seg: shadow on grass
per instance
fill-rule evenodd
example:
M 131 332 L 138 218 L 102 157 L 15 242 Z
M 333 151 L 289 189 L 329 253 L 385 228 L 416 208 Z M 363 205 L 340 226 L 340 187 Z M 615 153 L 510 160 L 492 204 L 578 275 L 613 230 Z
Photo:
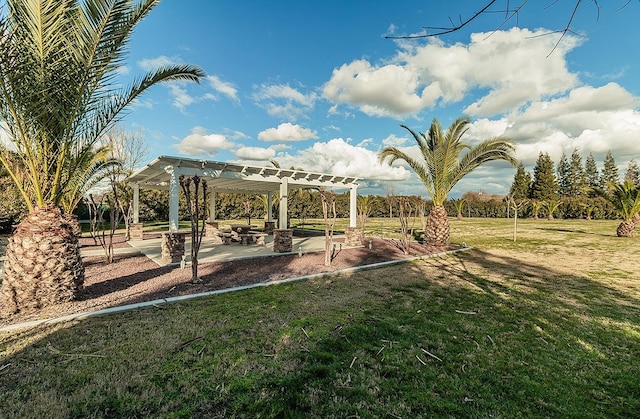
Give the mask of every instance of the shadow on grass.
M 636 361 L 640 353 L 640 342 L 617 327 L 600 324 L 603 318 L 637 325 L 640 318 L 638 297 L 582 276 L 570 275 L 513 257 L 477 250 L 345 277 L 334 281 L 318 281 L 269 293 L 262 291 L 224 300 L 224 304 L 206 303 L 79 324 L 71 331 L 54 333 L 6 358 L 1 364 L 11 364 L 0 376 L 0 390 L 6 390 L 4 406 L 47 406 L 41 401 L 71 400 L 69 416 L 90 416 L 90 412 L 108 412 L 115 416 L 160 416 L 173 407 L 184 416 L 209 417 L 240 415 L 250 417 L 430 417 L 439 416 L 472 417 L 496 416 L 513 417 L 629 417 L 640 408 L 637 380 L 640 368 Z M 167 331 L 171 347 L 202 335 L 200 342 L 179 352 L 153 349 L 155 342 L 140 357 L 153 360 L 139 371 L 130 351 L 141 343 L 139 333 L 133 332 L 115 343 L 101 336 L 110 329 L 162 330 L 157 339 Z M 65 350 L 74 364 L 86 363 L 86 374 L 71 370 L 65 358 L 48 346 Z M 286 269 L 294 260 L 274 256 L 273 265 L 255 265 L 259 269 Z M 97 371 L 117 371 L 119 379 L 102 388 Z M 230 267 L 213 272 L 210 280 L 236 272 Z M 89 402 L 82 398 L 88 393 L 99 395 Z M 354 260 L 364 260 L 364 254 L 354 254 Z M 113 358 L 101 358 L 113 350 Z M 177 336 L 174 330 L 189 329 Z M 45 378 L 50 388 L 43 390 Z
M 606 237 L 611 237 L 616 236 L 614 233 L 608 234 L 601 233 L 579 229 L 556 228 L 550 227 L 533 227 L 533 229 L 545 231 L 550 231 L 564 233 L 577 233 L 581 234 L 597 236 Z
M 640 300 L 601 283 L 580 275 L 570 275 L 539 265 L 524 262 L 518 258 L 506 256 L 500 256 L 477 249 L 475 249 L 460 256 L 444 259 L 438 259 L 441 269 L 451 275 L 472 283 L 493 295 L 504 296 L 508 288 L 510 294 L 529 299 L 539 296 L 566 301 L 570 298 L 574 301 L 589 300 L 591 308 L 614 301 L 618 302 L 623 301 L 640 310 Z M 494 276 L 503 277 L 501 281 L 492 280 L 479 275 L 472 275 L 464 266 L 470 263 L 476 264 Z M 512 289 L 514 284 L 522 285 L 526 291 L 517 292 Z M 594 301 L 590 301 L 592 297 L 601 298 Z M 443 263 L 446 261 L 456 261 L 452 263 Z M 573 308 L 585 308 L 580 305 Z
M 295 370 L 283 374 L 254 376 L 253 392 L 280 389 L 267 400 L 251 401 L 240 391 L 232 399 L 247 402 L 240 407 L 257 415 L 275 410 L 282 416 L 308 414 L 333 416 L 336 411 L 353 415 L 394 416 L 574 416 L 627 416 L 640 409 L 640 391 L 637 382 L 640 366 L 635 362 L 640 353 L 640 300 L 634 295 L 579 275 L 568 275 L 544 266 L 523 262 L 516 258 L 475 250 L 460 255 L 432 259 L 423 263 L 435 269 L 422 270 L 421 263 L 402 265 L 402 273 L 386 277 L 354 305 L 353 315 L 346 324 L 324 325 L 330 332 L 301 346 Z M 347 278 L 355 295 L 363 279 Z M 430 357 L 425 351 L 431 351 L 443 359 Z M 435 278 L 424 277 L 426 271 Z

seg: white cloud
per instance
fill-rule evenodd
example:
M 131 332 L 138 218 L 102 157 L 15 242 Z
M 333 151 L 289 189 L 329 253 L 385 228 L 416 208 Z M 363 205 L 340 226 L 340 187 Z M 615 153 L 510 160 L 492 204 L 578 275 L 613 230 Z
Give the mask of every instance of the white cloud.
M 389 62 L 377 65 L 361 59 L 345 64 L 334 70 L 331 78 L 324 86 L 323 95 L 333 103 L 332 112 L 336 112 L 338 106 L 343 105 L 356 108 L 369 116 L 386 116 L 398 118 L 415 115 L 424 109 L 440 104 L 461 102 L 470 92 L 480 89 L 488 89 L 488 93 L 465 109 L 465 113 L 474 116 L 488 116 L 503 113 L 528 102 L 564 92 L 578 84 L 577 76 L 567 70 L 565 55 L 580 42 L 574 37 L 568 35 L 550 56 L 549 52 L 555 47 L 556 36 L 537 36 L 547 32 L 515 28 L 508 31 L 472 34 L 469 44 L 447 45 L 434 38 L 426 44 L 399 42 L 400 51 Z
M 231 149 L 235 146 L 232 142 L 228 141 L 225 135 L 219 134 L 207 134 L 203 128 L 199 127 L 194 127 L 191 134 L 186 137 L 179 143 L 173 146 L 182 154 L 189 156 L 214 156 L 220 150 L 226 150 Z
M 420 81 L 415 73 L 399 65 L 387 65 L 379 67 L 375 67 L 365 60 L 357 60 L 333 70 L 332 77 L 325 85 L 323 89 L 324 96 L 335 104 L 345 103 L 357 107 L 366 114 L 372 116 L 395 116 L 412 114 L 433 102 L 430 93 L 426 92 L 421 96 L 416 91 L 420 86 Z
M 304 117 L 313 110 L 318 95 L 314 93 L 304 94 L 293 88 L 288 85 L 263 85 L 256 87 L 256 91 L 252 97 L 255 100 L 256 104 L 266 110 L 269 115 L 285 119 L 296 120 Z
M 207 76 L 207 80 L 212 88 L 216 91 L 226 96 L 235 102 L 239 104 L 239 99 L 237 95 L 237 89 L 231 83 L 222 81 L 219 77 L 210 75 L 211 76 Z M 208 98 L 212 98 L 217 99 L 214 95 L 209 95 Z
M 275 157 L 275 150 L 271 148 L 253 147 L 242 147 L 235 151 L 235 156 L 240 159 L 249 160 L 269 160 Z
M 137 65 L 145 71 L 153 71 L 159 68 L 183 64 L 182 60 L 174 57 L 160 56 L 158 57 L 149 59 L 145 59 L 138 61 Z
M 371 144 L 373 144 L 373 139 L 371 138 L 368 138 L 364 139 L 357 144 L 356 143 L 356 147 L 366 147 Z M 349 143 L 351 139 L 348 139 L 348 141 Z
M 468 191 L 485 191 L 490 194 L 507 195 L 511 186 L 516 169 L 512 167 L 504 162 L 497 162 L 483 165 L 471 174 L 465 177 L 453 187 L 450 196 L 459 196 Z
M 232 140 L 249 139 L 250 137 L 246 134 L 240 131 L 228 129 L 225 129 L 226 136 L 232 139 Z
M 344 176 L 354 176 L 366 179 L 391 180 L 407 180 L 410 176 L 410 172 L 403 167 L 391 167 L 385 164 L 379 164 L 377 153 L 362 147 L 351 145 L 341 138 L 337 138 L 326 142 L 317 142 L 310 148 L 301 151 L 294 156 L 288 155 L 279 156 L 278 159 L 283 167 L 295 166 L 308 171 L 328 173 Z
M 286 123 L 282 123 L 276 128 L 270 128 L 263 131 L 258 134 L 258 138 L 263 141 L 291 142 L 296 141 L 301 141 L 311 139 L 317 139 L 318 137 L 317 132 L 307 128 L 304 128 L 296 124 Z
M 489 94 L 467 107 L 463 112 L 475 116 L 486 116 L 502 113 L 532 101 L 565 92 L 579 84 L 578 77 L 567 68 L 566 54 L 580 43 L 579 38 L 568 36 L 555 48 L 559 34 L 550 35 L 546 30 L 533 31 L 526 29 L 514 28 L 508 31 L 499 31 L 491 34 L 485 33 L 472 34 L 469 49 L 470 68 L 469 78 L 471 85 L 490 89 Z
M 187 107 L 192 104 L 204 100 L 210 100 L 219 101 L 219 95 L 223 95 L 236 103 L 240 102 L 237 89 L 232 83 L 222 80 L 219 76 L 209 75 L 205 78 L 209 86 L 217 93 L 212 93 L 208 92 L 195 95 L 190 94 L 185 87 L 191 83 L 177 80 L 166 83 L 173 99 L 173 105 L 184 113 Z M 161 56 L 155 58 L 142 60 L 137 63 L 139 67 L 146 71 L 153 71 L 162 67 L 184 64 L 181 59 L 174 57 Z
M 540 151 L 548 152 L 553 159 L 558 160 L 562 152 L 571 153 L 575 147 L 585 155 L 591 152 L 598 158 L 610 151 L 617 157 L 627 159 L 640 154 L 640 143 L 637 139 L 640 128 L 640 113 L 637 109 L 640 104 L 640 98 L 634 96 L 614 82 L 601 87 L 584 86 L 574 89 L 570 94 L 552 100 L 535 102 L 525 109 L 515 111 L 507 116 L 505 135 L 514 139 L 518 144 L 517 150 L 519 159 L 530 161 L 536 159 Z
M 173 97 L 173 105 L 178 108 L 181 112 L 185 111 L 186 107 L 196 102 L 204 100 L 212 100 L 216 101 L 219 99 L 217 95 L 210 93 L 205 93 L 199 96 L 194 96 L 190 94 L 185 87 L 189 83 L 183 81 L 175 81 L 167 83 L 167 84 Z M 209 81 L 211 87 L 215 89 L 219 93 L 223 94 L 233 101 L 239 104 L 239 100 L 237 96 L 237 91 L 231 84 L 223 82 L 215 76 L 208 76 L 207 80 Z
M 171 94 L 173 97 L 173 105 L 177 108 L 182 112 L 184 112 L 186 107 L 197 100 L 192 96 L 177 82 L 173 82 L 168 84 Z
M 403 137 L 399 137 L 394 134 L 391 134 L 382 140 L 382 145 L 385 146 L 399 147 L 403 145 L 407 142 L 408 138 Z
M 130 69 L 128 66 L 122 65 L 117 68 L 116 68 L 115 72 L 120 76 L 125 76 L 130 74 Z
M 270 148 L 274 150 L 279 151 L 290 149 L 292 149 L 292 146 L 285 144 L 276 144 L 269 147 Z
M 152 109 L 154 108 L 155 102 L 151 100 L 147 99 L 142 99 L 141 97 L 137 97 L 139 98 L 134 99 L 131 104 L 131 109 L 139 108 Z

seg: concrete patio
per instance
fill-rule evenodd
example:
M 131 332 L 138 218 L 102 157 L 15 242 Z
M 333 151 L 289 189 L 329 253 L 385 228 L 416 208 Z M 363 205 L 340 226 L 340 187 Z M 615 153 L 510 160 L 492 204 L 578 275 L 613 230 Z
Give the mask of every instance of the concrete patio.
M 263 246 L 254 244 L 242 245 L 238 242 L 233 242 L 227 245 L 212 242 L 214 239 L 203 237 L 198 259 L 199 263 L 218 262 L 249 258 L 253 258 L 273 256 L 289 254 L 298 254 L 299 250 L 303 253 L 324 251 L 324 236 L 304 237 L 293 237 L 293 251 L 288 253 L 278 253 L 273 251 L 273 236 L 271 235 L 265 237 L 265 245 Z M 168 264 L 161 261 L 161 237 L 152 237 L 128 242 L 132 248 L 138 250 L 160 266 L 164 266 Z M 185 262 L 190 263 L 191 242 L 190 234 L 186 234 L 185 245 Z M 334 242 L 337 240 L 341 242 L 335 244 L 339 247 L 344 245 L 344 235 L 334 235 Z M 120 254 L 124 249 L 118 249 Z

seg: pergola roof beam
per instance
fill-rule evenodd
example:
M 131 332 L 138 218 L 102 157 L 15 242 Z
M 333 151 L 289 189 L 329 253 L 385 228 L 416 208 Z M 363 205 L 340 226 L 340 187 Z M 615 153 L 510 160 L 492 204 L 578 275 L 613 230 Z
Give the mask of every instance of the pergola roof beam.
M 167 156 L 160 156 L 143 168 L 137 171 L 128 178 L 128 182 L 144 189 L 168 189 L 172 192 L 170 199 L 174 206 L 177 201 L 178 189 L 176 185 L 180 175 L 192 176 L 196 175 L 205 179 L 211 188 L 218 192 L 261 194 L 267 194 L 277 191 L 306 188 L 349 189 L 351 193 L 351 200 L 355 200 L 358 178 L 329 174 L 310 172 L 302 170 L 265 167 Z M 177 228 L 177 208 L 170 221 L 170 229 Z M 351 214 L 350 223 L 355 225 L 355 214 Z M 286 225 L 286 216 L 281 221 L 281 225 Z M 349 206 L 355 208 L 355 201 Z M 287 202 L 281 202 L 285 209 Z M 281 200 L 286 200 L 286 196 L 282 195 Z

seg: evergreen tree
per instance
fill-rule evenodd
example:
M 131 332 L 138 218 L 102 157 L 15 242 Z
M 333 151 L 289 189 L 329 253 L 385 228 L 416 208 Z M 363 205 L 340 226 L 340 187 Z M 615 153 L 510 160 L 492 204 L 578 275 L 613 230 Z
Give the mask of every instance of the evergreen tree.
M 604 165 L 602 171 L 601 182 L 600 186 L 604 189 L 610 189 L 614 187 L 620 183 L 619 174 L 618 168 L 612 155 L 611 151 L 609 151 L 606 156 L 604 161 Z
M 513 199 L 526 199 L 528 196 L 531 183 L 531 177 L 530 173 L 526 172 L 524 166 L 521 161 L 517 167 L 516 175 L 515 173 L 513 183 L 510 190 L 510 194 Z
M 542 153 L 541 151 L 534 168 L 533 180 L 530 187 L 529 198 L 537 200 L 553 200 L 558 198 L 558 186 L 554 171 L 554 164 L 548 153 Z
M 592 189 L 600 187 L 600 178 L 598 169 L 595 160 L 592 153 L 590 153 L 586 160 L 585 165 L 585 176 L 586 186 Z
M 627 169 L 626 171 L 624 180 L 632 182 L 636 188 L 640 188 L 640 168 L 635 160 L 631 159 L 628 163 Z
M 585 193 L 586 179 L 585 171 L 582 164 L 582 159 L 577 149 L 574 149 L 569 162 L 569 169 L 567 173 L 568 185 L 568 192 L 567 196 L 572 197 L 577 197 L 581 196 Z
M 558 187 L 558 194 L 561 196 L 569 196 L 570 188 L 569 169 L 569 163 L 564 152 L 563 152 L 559 161 L 556 168 Z

